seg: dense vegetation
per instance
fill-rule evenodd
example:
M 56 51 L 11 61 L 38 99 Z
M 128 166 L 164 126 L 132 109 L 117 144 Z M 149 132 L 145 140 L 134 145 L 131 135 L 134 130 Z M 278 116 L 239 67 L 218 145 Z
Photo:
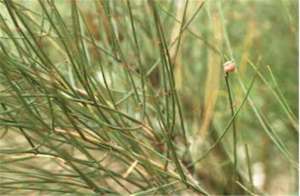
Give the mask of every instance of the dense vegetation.
M 185 0 L 172 1 L 166 0 L 99 0 L 64 1 L 54 0 L 0 0 L 0 180 L 0 195 L 59 195 L 63 193 L 82 195 L 105 194 L 140 195 L 191 194 L 197 195 L 226 194 L 275 195 L 298 195 L 298 19 L 297 0 L 250 0 Z M 237 66 L 235 72 L 224 73 L 223 66 L 228 60 Z

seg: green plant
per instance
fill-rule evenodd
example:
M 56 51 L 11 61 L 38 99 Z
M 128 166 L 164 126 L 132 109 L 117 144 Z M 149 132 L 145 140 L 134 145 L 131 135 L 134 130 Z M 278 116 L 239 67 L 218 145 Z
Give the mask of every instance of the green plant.
M 276 69 L 261 65 L 274 63 L 272 59 L 259 61 L 260 55 L 251 54 L 250 43 L 256 39 L 252 29 L 246 27 L 242 20 L 227 24 L 225 19 L 233 17 L 230 6 L 246 8 L 251 2 L 234 5 L 235 1 L 198 1 L 108 1 L 55 1 L 51 0 L 23 1 L 2 0 L 0 6 L 0 48 L 0 141 L 1 149 L 0 176 L 0 194 L 7 195 L 38 193 L 48 195 L 63 193 L 80 194 L 130 194 L 134 195 L 175 194 L 260 194 L 272 192 L 272 179 L 267 179 L 263 188 L 255 184 L 254 162 L 277 171 L 273 173 L 264 171 L 267 178 L 288 172 L 297 175 L 297 161 L 298 130 L 295 95 L 292 90 L 286 89 L 288 98 L 282 88 L 281 78 L 276 79 Z M 222 65 L 229 60 L 234 60 L 240 64 L 237 73 L 223 74 Z M 230 32 L 236 23 L 248 31 L 244 43 L 239 45 L 242 33 Z M 292 5 L 282 1 L 278 3 L 268 3 L 282 9 L 282 14 L 291 9 Z M 285 177 L 291 186 L 284 194 L 297 192 L 296 184 L 291 177 Z M 294 40 L 286 40 L 278 45 L 292 51 Z M 284 24 L 294 25 L 294 16 L 291 11 Z M 232 126 L 234 137 L 227 137 Z M 293 56 L 286 61 L 297 63 Z M 255 23 L 256 19 L 250 18 L 249 24 Z M 257 50 L 263 55 L 262 46 Z M 292 36 L 296 33 L 291 27 Z M 259 151 L 258 146 L 266 148 Z M 290 71 L 291 78 L 296 78 Z M 266 157 L 270 152 L 273 157 Z M 271 97 L 270 108 L 268 101 Z

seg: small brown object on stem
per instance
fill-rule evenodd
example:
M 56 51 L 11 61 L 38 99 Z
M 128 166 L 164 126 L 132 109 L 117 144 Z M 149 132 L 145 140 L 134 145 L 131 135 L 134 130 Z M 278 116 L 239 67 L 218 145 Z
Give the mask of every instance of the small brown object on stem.
M 224 72 L 227 73 L 234 72 L 236 70 L 236 66 L 234 62 L 230 61 L 229 61 L 225 63 L 224 66 Z

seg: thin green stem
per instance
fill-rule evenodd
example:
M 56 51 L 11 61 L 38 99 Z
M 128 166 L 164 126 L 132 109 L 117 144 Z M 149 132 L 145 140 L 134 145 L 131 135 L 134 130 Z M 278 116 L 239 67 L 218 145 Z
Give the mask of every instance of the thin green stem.
M 237 173 L 236 175 L 237 167 L 237 133 L 235 121 L 235 119 L 234 118 L 232 123 L 233 135 L 233 160 L 234 168 L 233 166 L 232 188 L 233 193 L 235 192 L 236 186 L 235 182 L 237 179 Z M 233 101 L 232 94 L 229 81 L 229 73 L 225 73 L 225 80 L 227 89 L 228 97 L 229 102 L 231 111 L 231 116 L 233 117 L 235 112 L 234 111 Z

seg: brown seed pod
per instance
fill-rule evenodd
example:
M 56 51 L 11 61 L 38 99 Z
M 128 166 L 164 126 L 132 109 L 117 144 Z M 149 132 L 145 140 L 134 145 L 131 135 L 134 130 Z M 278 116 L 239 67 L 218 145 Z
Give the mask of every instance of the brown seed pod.
M 234 72 L 236 70 L 236 66 L 234 62 L 230 61 L 229 61 L 225 63 L 224 63 L 223 67 L 224 65 L 224 72 L 227 73 Z

